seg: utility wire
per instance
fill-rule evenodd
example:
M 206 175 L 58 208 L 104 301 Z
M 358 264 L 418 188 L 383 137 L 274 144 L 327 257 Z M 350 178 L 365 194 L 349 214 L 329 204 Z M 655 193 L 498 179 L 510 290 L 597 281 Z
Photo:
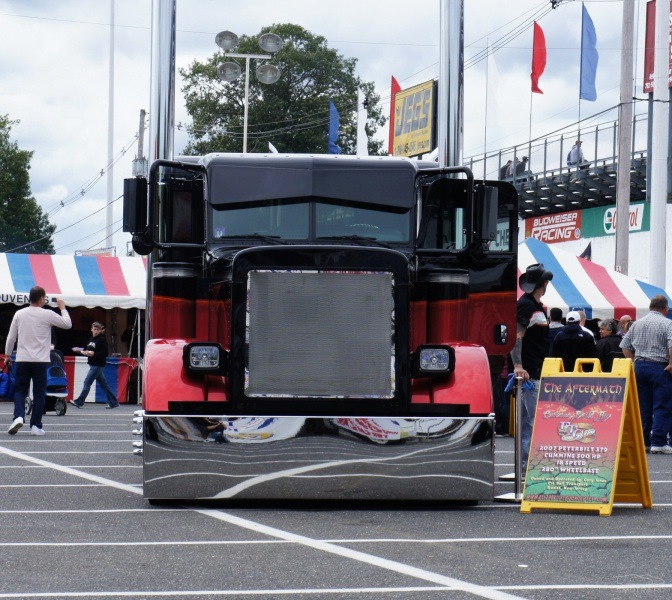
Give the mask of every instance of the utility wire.
M 44 209 L 47 216 L 54 216 L 65 207 L 75 202 L 86 195 L 102 178 L 109 170 L 121 160 L 132 146 L 137 140 L 138 134 L 136 133 L 133 138 L 123 146 L 121 151 L 113 158 L 112 162 L 100 170 L 100 172 L 82 184 L 80 191 L 70 193 L 63 198 L 52 205 Z

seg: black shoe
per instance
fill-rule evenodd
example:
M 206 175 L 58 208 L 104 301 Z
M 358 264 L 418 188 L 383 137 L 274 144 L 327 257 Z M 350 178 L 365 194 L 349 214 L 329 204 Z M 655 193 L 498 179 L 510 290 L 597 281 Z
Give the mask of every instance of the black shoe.
M 71 405 L 77 407 L 75 408 L 81 409 L 84 407 L 73 400 L 72 402 L 71 400 Z
M 105 408 L 108 409 L 114 409 L 119 407 L 119 405 L 113 405 L 107 404 Z

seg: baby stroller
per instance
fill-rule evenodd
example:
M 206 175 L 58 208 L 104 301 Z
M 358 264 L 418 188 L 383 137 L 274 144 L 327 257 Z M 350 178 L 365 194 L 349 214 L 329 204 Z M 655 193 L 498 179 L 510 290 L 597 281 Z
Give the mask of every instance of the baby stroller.
M 7 362 L 0 371 L 1 376 L 0 383 L 0 399 L 6 401 L 13 401 L 15 386 L 15 379 L 14 364 L 12 361 L 8 366 Z
M 55 411 L 58 416 L 66 415 L 67 407 L 68 384 L 64 366 L 63 354 L 57 350 L 52 350 L 50 355 L 51 363 L 47 370 L 47 379 L 45 405 L 45 412 L 50 411 Z M 26 414 L 32 413 L 33 403 L 32 397 L 28 395 L 25 401 L 25 408 Z

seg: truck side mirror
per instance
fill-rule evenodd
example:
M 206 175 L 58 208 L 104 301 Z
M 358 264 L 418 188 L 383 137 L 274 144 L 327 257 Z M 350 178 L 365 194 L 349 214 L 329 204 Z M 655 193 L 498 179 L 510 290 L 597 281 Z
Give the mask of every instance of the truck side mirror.
M 123 207 L 123 231 L 131 233 L 143 233 L 147 228 L 147 179 L 143 178 L 128 178 L 124 180 Z
M 497 228 L 499 201 L 498 190 L 496 187 L 481 185 L 477 187 L 476 204 L 476 208 L 478 217 L 476 225 L 476 236 L 478 240 L 485 242 L 497 240 Z

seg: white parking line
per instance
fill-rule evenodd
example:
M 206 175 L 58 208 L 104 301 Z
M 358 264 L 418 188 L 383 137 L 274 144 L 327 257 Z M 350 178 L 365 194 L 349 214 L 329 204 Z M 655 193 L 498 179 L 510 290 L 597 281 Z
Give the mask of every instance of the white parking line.
M 80 468 L 103 469 L 117 469 L 122 468 L 141 469 L 143 465 L 70 465 L 71 468 Z M 42 469 L 46 468 L 51 469 L 52 467 L 44 465 L 19 466 L 17 465 L 6 465 L 4 466 L 0 466 L 0 470 L 11 469 Z
M 107 592 L 35 593 L 30 594 L 30 598 L 68 598 L 143 597 L 174 597 L 182 599 L 203 596 L 267 596 L 271 597 L 280 596 L 297 596 L 335 594 L 353 596 L 359 594 L 384 594 L 410 592 L 439 592 L 444 593 L 451 590 L 443 586 L 433 586 L 432 587 L 338 588 L 290 589 L 226 590 L 188 590 L 152 592 L 143 590 L 126 592 L 114 591 Z M 503 586 L 496 589 L 503 590 L 518 590 L 522 591 L 543 590 L 582 590 L 586 589 L 607 590 L 649 589 L 654 590 L 672 589 L 672 584 L 643 584 L 621 585 L 614 584 L 592 585 L 578 584 L 570 585 L 546 586 L 542 585 L 524 586 Z M 26 594 L 6 594 L 0 593 L 0 598 L 4 599 L 13 598 L 25 598 Z
M 350 545 L 361 544 L 425 544 L 432 545 L 447 544 L 473 544 L 549 542 L 608 541 L 634 541 L 639 540 L 652 541 L 664 541 L 672 539 L 672 535 L 650 536 L 646 535 L 617 536 L 518 537 L 495 538 L 439 538 L 435 539 L 391 538 L 354 538 L 313 540 L 329 544 L 346 544 Z M 119 546 L 123 547 L 162 546 L 220 546 L 289 544 L 294 542 L 289 539 L 272 539 L 270 540 L 189 540 L 117 542 L 0 542 L 0 547 L 110 547 Z M 50 514 L 53 512 L 82 514 L 82 510 L 76 511 L 0 511 L 0 514 L 24 514 L 37 512 Z M 122 509 L 114 510 L 83 511 L 89 513 L 112 513 L 129 512 Z M 147 511 L 156 513 L 158 509 L 147 509 Z M 184 512 L 185 508 L 180 508 L 178 512 Z M 141 508 L 134 512 L 142 512 Z M 503 586 L 497 586 L 500 590 Z
M 360 588 L 345 588 L 325 589 L 321 588 L 309 589 L 288 589 L 284 590 L 270 589 L 248 590 L 206 590 L 149 592 L 145 591 L 115 592 L 55 593 L 31 593 L 30 598 L 80 598 L 129 597 L 134 598 L 157 597 L 176 597 L 180 599 L 202 596 L 266 596 L 270 597 L 281 596 L 289 596 L 335 594 L 352 596 L 367 593 L 379 593 L 384 594 L 404 592 L 440 592 L 444 593 L 451 589 L 442 586 L 436 587 Z M 25 594 L 0 594 L 0 598 L 26 598 Z
M 353 560 L 443 586 L 452 590 L 467 592 L 479 597 L 494 600 L 509 600 L 520 598 L 506 592 L 474 584 L 384 558 L 292 533 L 212 509 L 192 509 L 193 511 L 230 524 L 278 539 L 284 540 L 334 555 Z M 113 488 L 137 494 L 142 494 L 142 490 L 135 487 L 110 480 L 20 453 L 0 446 L 0 452 L 18 459 L 44 466 L 50 466 L 55 470 L 98 483 L 103 483 Z M 0 597 L 21 597 L 19 596 L 1 596 Z

